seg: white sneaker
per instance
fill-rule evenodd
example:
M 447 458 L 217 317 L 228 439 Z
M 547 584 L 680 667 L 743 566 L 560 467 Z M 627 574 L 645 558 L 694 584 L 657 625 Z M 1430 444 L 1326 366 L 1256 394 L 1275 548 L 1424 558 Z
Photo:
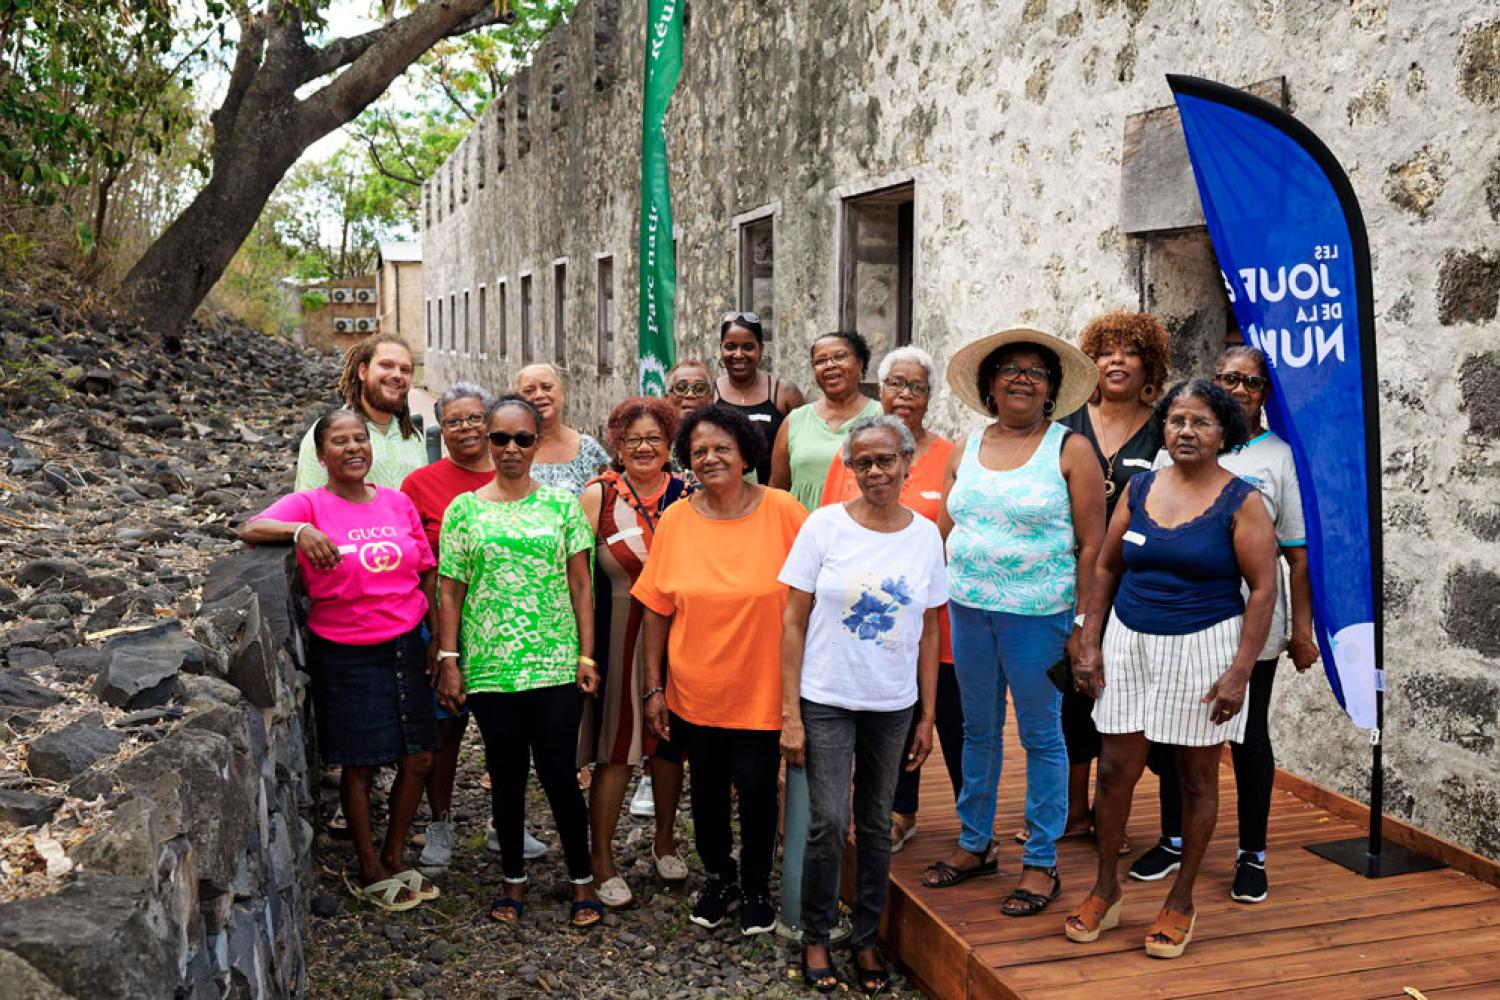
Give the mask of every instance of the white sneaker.
M 550 846 L 532 836 L 529 831 L 523 828 L 523 859 L 528 860 L 535 860 L 544 856 L 550 852 Z M 498 835 L 492 819 L 487 821 L 486 834 L 486 845 L 489 851 L 499 853 L 501 849 L 498 839 Z
M 651 818 L 655 816 L 655 811 L 652 779 L 648 774 L 640 779 L 629 807 L 629 814 L 636 817 Z
M 445 820 L 434 820 L 426 827 L 426 843 L 419 857 L 419 865 L 423 867 L 446 868 L 451 863 L 455 837 L 453 822 Z

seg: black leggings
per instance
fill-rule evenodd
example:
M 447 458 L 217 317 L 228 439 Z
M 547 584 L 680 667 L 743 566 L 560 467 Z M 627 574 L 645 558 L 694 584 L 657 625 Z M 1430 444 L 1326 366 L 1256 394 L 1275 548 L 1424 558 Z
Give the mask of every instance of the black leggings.
M 963 715 L 961 698 L 954 665 L 950 663 L 940 663 L 935 703 L 935 726 L 949 778 L 956 798 L 962 786 Z M 906 759 L 903 750 L 901 767 L 896 787 L 892 812 L 903 815 L 917 814 L 921 769 L 905 771 Z M 909 750 L 920 712 L 920 705 L 913 713 L 911 729 L 907 737 L 906 746 Z
M 691 769 L 690 792 L 696 847 L 707 873 L 738 883 L 747 894 L 767 895 L 774 854 L 779 810 L 778 779 L 780 764 L 780 730 L 748 730 L 701 726 L 690 723 L 673 713 L 670 717 L 672 739 L 682 750 Z M 738 866 L 732 854 L 731 787 L 738 794 L 741 846 Z
M 577 883 L 592 879 L 588 834 L 588 813 L 577 783 L 576 754 L 581 711 L 581 694 L 572 683 L 512 693 L 489 692 L 470 694 L 467 701 L 481 732 L 492 786 L 492 809 L 506 880 L 521 881 L 526 875 L 523 848 L 526 788 L 532 763 L 547 797 L 567 863 L 570 879 Z
M 1243 711 L 1248 712 L 1243 743 L 1230 743 L 1238 796 L 1239 849 L 1247 851 L 1265 851 L 1275 765 L 1268 725 L 1269 707 L 1278 659 L 1257 661 L 1254 666 Z M 1174 748 L 1154 743 L 1147 761 L 1160 780 L 1161 831 L 1165 837 L 1182 836 L 1182 795 Z

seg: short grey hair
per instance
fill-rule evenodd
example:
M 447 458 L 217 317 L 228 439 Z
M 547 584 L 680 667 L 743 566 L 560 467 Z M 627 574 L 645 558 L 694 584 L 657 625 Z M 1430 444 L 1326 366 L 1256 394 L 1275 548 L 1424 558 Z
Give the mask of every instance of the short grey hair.
M 935 362 L 931 355 L 921 348 L 913 345 L 906 345 L 888 352 L 882 359 L 879 365 L 877 375 L 878 380 L 883 382 L 895 365 L 901 363 L 915 363 L 924 369 L 931 389 L 936 391 L 938 378 Z
M 487 390 L 476 384 L 465 382 L 458 382 L 450 386 L 436 399 L 434 408 L 437 421 L 441 423 L 444 411 L 449 405 L 463 399 L 474 399 L 480 402 L 485 412 L 489 412 L 494 402 L 493 395 Z
M 842 462 L 847 466 L 852 463 L 852 445 L 855 438 L 862 433 L 874 430 L 888 430 L 896 434 L 900 442 L 900 454 L 909 461 L 914 455 L 916 450 L 916 443 L 909 429 L 901 419 L 891 415 L 884 414 L 860 418 L 851 424 L 842 444 L 841 453 Z

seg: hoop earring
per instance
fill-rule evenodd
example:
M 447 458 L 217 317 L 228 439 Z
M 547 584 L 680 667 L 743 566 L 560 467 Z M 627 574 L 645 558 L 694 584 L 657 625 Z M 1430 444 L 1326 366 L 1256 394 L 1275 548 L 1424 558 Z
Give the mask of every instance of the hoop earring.
M 1045 415 L 1050 417 L 1057 407 L 1054 399 L 1047 399 L 1043 405 L 1043 411 Z
M 1149 404 L 1153 402 L 1160 393 L 1160 387 L 1155 384 L 1144 386 L 1140 392 L 1140 397 L 1141 401 Z
M 993 415 L 996 411 L 994 400 L 991 394 L 985 393 L 982 398 L 982 401 L 987 411 L 990 411 Z

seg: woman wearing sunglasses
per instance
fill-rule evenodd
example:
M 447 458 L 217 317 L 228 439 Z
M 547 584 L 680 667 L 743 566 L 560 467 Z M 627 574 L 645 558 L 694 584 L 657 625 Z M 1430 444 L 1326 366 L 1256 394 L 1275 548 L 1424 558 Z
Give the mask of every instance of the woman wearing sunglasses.
M 460 494 L 447 509 L 440 537 L 439 696 L 448 712 L 468 703 L 481 730 L 492 787 L 492 811 L 500 845 L 505 889 L 491 904 L 491 918 L 514 922 L 523 915 L 526 876 L 523 854 L 523 821 L 529 764 L 533 764 L 548 799 L 565 855 L 572 888 L 571 923 L 584 928 L 600 921 L 603 909 L 594 890 L 588 838 L 588 815 L 574 775 L 583 694 L 593 694 L 598 688 L 589 559 L 594 541 L 584 512 L 569 490 L 541 485 L 530 475 L 543 425 L 535 407 L 519 395 L 506 395 L 491 406 L 486 429 L 496 477 L 476 492 Z
M 1263 408 L 1271 390 L 1265 354 L 1251 347 L 1231 347 L 1219 359 L 1213 381 L 1228 392 L 1244 413 L 1250 438 L 1246 444 L 1219 457 L 1220 466 L 1256 487 L 1267 507 L 1275 529 L 1278 551 L 1289 567 L 1290 597 L 1280 572 L 1275 575 L 1276 591 L 1268 637 L 1253 668 L 1245 708 L 1244 741 L 1230 744 L 1237 789 L 1239 840 L 1230 895 L 1234 901 L 1248 904 L 1261 902 L 1267 897 L 1266 840 L 1275 765 L 1268 724 L 1272 687 L 1280 654 L 1287 650 L 1297 671 L 1307 671 L 1320 656 L 1313 634 L 1310 588 L 1300 488 L 1290 445 L 1262 425 Z M 1182 794 L 1175 756 L 1158 762 L 1163 821 L 1162 840 L 1153 851 L 1165 856 L 1148 866 L 1149 853 L 1131 867 L 1132 878 L 1177 869 L 1181 862 Z M 1172 464 L 1164 451 L 1158 465 Z
M 722 318 L 720 336 L 721 362 L 726 372 L 715 383 L 719 402 L 745 415 L 761 436 L 764 444 L 755 467 L 756 483 L 769 485 L 771 473 L 771 449 L 783 421 L 792 410 L 803 405 L 805 397 L 793 382 L 759 370 L 765 346 L 761 318 L 755 312 L 729 312 Z

